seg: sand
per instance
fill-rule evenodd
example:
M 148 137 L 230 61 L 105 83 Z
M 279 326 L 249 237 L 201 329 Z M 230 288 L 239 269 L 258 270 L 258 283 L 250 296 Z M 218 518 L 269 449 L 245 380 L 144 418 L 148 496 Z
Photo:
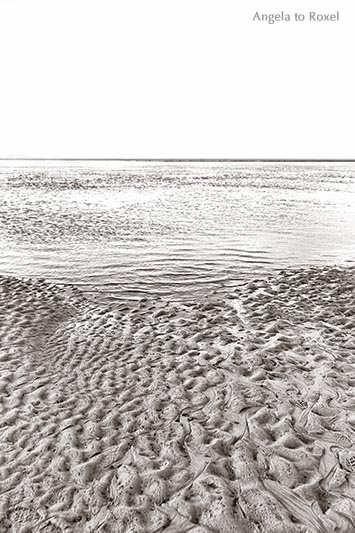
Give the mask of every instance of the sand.
M 355 532 L 355 268 L 315 268 L 282 272 L 266 279 L 247 282 L 233 293 L 180 303 L 147 299 L 131 305 L 107 306 L 84 297 L 75 287 L 62 287 L 40 281 L 0 277 L 0 532 L 111 532 L 152 533 L 165 532 L 272 533 Z

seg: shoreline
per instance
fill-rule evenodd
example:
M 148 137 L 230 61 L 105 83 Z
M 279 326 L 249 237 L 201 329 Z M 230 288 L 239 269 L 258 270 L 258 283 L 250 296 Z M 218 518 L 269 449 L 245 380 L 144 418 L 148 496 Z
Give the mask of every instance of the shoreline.
M 355 418 L 352 388 L 355 384 L 355 266 L 290 269 L 247 283 L 228 294 L 182 302 L 142 299 L 135 304 L 106 305 L 90 301 L 75 287 L 62 288 L 46 282 L 0 277 L 0 473 L 3 485 L 0 491 L 0 530 L 61 532 L 114 531 L 137 533 L 179 532 L 272 533 L 354 532 L 355 500 Z

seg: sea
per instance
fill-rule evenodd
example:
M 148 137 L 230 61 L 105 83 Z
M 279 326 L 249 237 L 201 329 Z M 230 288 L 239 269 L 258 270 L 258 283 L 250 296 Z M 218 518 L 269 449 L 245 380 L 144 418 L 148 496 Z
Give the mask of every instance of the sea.
M 40 278 L 66 285 L 74 284 L 87 293 L 108 301 L 132 301 L 144 297 L 153 298 L 160 297 L 178 301 L 232 290 L 248 279 L 262 277 L 282 269 L 327 265 L 352 265 L 355 260 L 355 163 L 313 163 L 117 161 L 9 161 L 0 163 L 0 274 L 28 278 Z

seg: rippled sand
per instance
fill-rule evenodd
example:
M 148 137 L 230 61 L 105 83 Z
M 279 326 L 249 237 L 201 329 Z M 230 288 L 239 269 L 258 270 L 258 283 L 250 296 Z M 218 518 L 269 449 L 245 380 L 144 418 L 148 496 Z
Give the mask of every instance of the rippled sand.
M 0 277 L 0 532 L 175 532 L 268 533 L 355 532 L 355 347 L 355 268 L 283 271 L 277 276 L 249 283 L 222 299 L 212 294 L 208 299 L 174 304 L 161 300 L 143 300 L 130 306 L 107 306 L 87 300 L 77 289 L 11 278 Z

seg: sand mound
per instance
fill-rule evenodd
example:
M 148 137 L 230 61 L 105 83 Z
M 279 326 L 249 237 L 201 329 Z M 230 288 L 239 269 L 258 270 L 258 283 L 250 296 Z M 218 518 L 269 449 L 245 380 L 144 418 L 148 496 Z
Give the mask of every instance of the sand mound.
M 168 532 L 272 533 L 355 532 L 355 399 L 351 388 L 355 383 L 355 270 L 334 268 L 282 272 L 277 276 L 249 283 L 223 299 L 212 298 L 175 304 L 162 300 L 143 300 L 131 307 L 98 304 L 85 299 L 74 287 L 65 288 L 38 281 L 0 277 L 0 532 Z

